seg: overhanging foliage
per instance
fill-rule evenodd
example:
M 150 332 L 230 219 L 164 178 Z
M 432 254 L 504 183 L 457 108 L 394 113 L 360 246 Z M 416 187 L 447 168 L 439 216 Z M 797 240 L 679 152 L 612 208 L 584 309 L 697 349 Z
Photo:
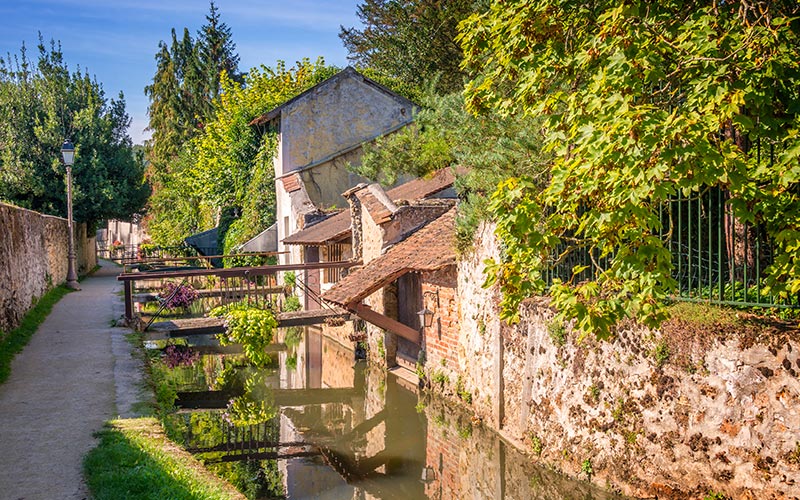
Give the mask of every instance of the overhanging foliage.
M 800 293 L 800 70 L 798 58 L 800 22 L 797 2 L 633 2 L 550 0 L 536 1 L 495 1 L 489 10 L 464 21 L 460 38 L 466 55 L 465 66 L 478 74 L 465 90 L 468 107 L 473 111 L 544 116 L 544 146 L 554 155 L 550 180 L 543 190 L 529 177 L 510 178 L 495 193 L 492 207 L 505 248 L 503 260 L 491 264 L 489 282 L 498 282 L 504 291 L 503 318 L 515 321 L 520 300 L 545 289 L 542 273 L 559 245 L 567 245 L 566 252 L 588 251 L 608 260 L 607 266 L 596 262 L 594 280 L 553 284 L 550 291 L 562 319 L 576 319 L 579 329 L 607 336 L 620 319 L 634 316 L 653 326 L 664 318 L 663 300 L 674 290 L 670 256 L 659 234 L 659 207 L 677 194 L 696 197 L 713 185 L 728 191 L 728 213 L 743 223 L 761 224 L 774 242 L 774 262 L 767 277 L 768 292 L 782 296 Z

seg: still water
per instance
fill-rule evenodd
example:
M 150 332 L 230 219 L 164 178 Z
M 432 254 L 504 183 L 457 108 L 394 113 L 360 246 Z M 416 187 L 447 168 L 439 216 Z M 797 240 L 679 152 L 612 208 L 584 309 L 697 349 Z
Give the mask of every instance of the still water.
M 165 426 L 172 437 L 252 499 L 280 498 L 361 499 L 609 499 L 615 496 L 536 465 L 466 413 L 418 393 L 412 384 L 354 359 L 353 351 L 309 328 L 279 331 L 278 342 L 270 348 L 272 360 L 267 367 L 256 368 L 248 364 L 236 346 L 219 347 L 212 337 L 190 337 L 190 348 L 171 349 L 169 376 L 177 389 L 176 412 L 165 419 Z

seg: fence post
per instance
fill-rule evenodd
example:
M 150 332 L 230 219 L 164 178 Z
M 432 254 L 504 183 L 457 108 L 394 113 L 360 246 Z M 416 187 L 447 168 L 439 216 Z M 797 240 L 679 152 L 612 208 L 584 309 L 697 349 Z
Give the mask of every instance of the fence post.
M 129 321 L 133 319 L 133 312 L 132 281 L 127 279 L 124 283 L 124 291 L 125 313 L 125 319 Z

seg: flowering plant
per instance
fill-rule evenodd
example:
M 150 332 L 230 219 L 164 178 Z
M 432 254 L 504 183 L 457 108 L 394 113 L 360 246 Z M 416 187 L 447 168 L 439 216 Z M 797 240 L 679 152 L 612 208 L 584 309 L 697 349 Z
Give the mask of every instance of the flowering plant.
M 199 296 L 198 291 L 188 284 L 182 284 L 178 285 L 173 282 L 166 282 L 159 294 L 159 298 L 167 300 L 165 307 L 171 310 L 181 307 L 185 308 L 190 306 Z M 176 293 L 176 288 L 178 288 Z
M 162 358 L 165 364 L 170 368 L 175 368 L 179 366 L 192 366 L 199 358 L 199 353 L 193 351 L 190 347 L 181 345 L 175 345 L 173 344 L 166 347 L 163 352 Z

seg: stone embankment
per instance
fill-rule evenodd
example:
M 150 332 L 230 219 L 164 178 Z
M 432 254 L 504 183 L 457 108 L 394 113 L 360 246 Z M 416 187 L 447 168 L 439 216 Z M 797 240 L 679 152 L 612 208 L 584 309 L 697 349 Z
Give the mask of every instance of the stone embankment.
M 0 331 L 7 331 L 15 328 L 36 299 L 42 296 L 48 289 L 65 281 L 67 272 L 68 227 L 66 219 L 44 215 L 0 202 Z M 78 224 L 75 233 L 76 253 L 78 264 L 78 273 L 82 274 L 96 266 L 95 242 L 94 237 L 87 237 L 86 224 Z
M 497 290 L 481 288 L 483 260 L 498 253 L 490 228 L 484 228 L 475 254 L 461 261 L 459 275 L 461 331 L 458 348 L 458 366 L 449 367 L 447 393 L 468 400 L 478 416 L 528 453 L 567 472 L 619 490 L 628 495 L 664 498 L 702 498 L 713 492 L 736 498 L 800 498 L 800 335 L 795 326 L 777 321 L 772 325 L 702 305 L 678 306 L 676 317 L 656 332 L 634 324 L 621 329 L 614 341 L 599 341 L 589 338 L 580 342 L 568 326 L 553 322 L 554 314 L 544 299 L 523 304 L 520 324 L 508 327 L 498 320 Z

